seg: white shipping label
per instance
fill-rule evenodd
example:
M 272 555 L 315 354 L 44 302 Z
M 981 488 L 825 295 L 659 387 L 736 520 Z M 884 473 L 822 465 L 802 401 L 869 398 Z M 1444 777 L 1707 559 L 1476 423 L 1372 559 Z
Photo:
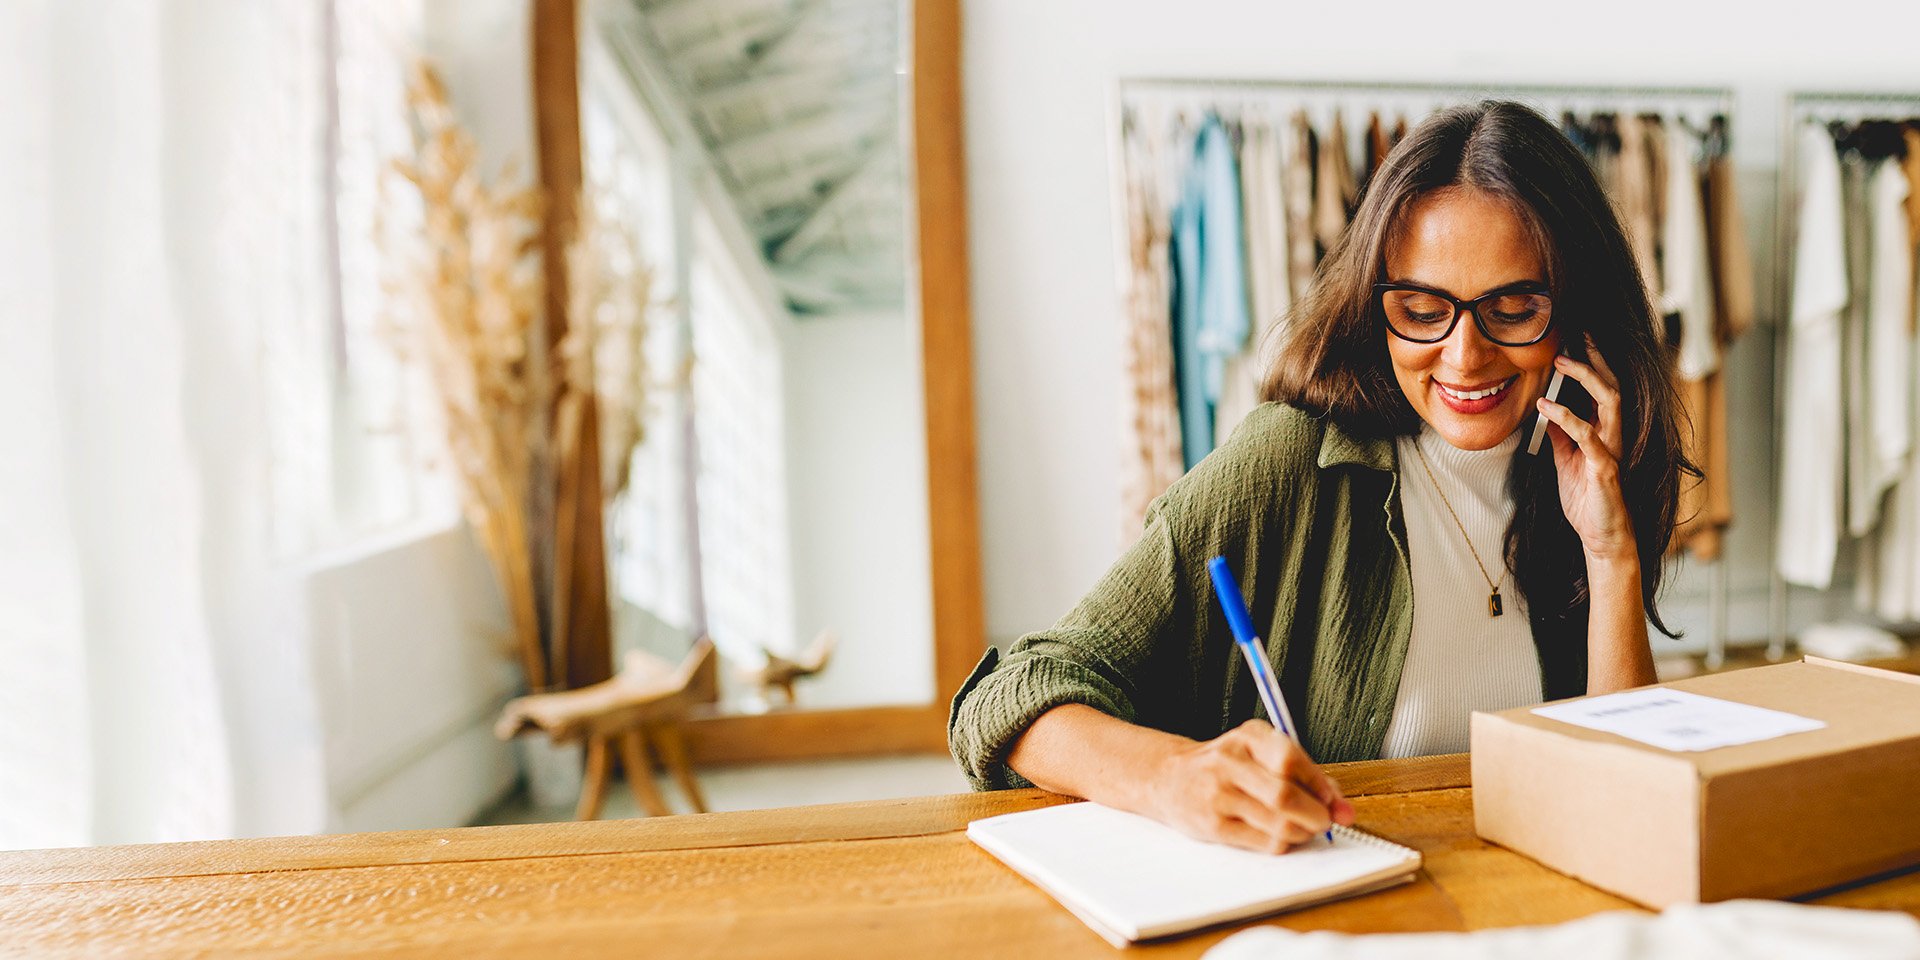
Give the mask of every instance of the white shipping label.
M 1824 722 L 1784 712 L 1658 687 L 1653 687 L 1535 708 L 1532 713 L 1586 728 L 1612 733 L 1669 751 L 1690 752 L 1761 741 L 1826 727 Z

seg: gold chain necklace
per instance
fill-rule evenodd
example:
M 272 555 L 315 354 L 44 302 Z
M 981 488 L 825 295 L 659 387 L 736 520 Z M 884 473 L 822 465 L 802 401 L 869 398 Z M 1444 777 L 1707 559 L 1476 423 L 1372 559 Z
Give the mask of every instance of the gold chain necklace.
M 1491 590 L 1488 602 L 1490 618 L 1502 616 L 1503 608 L 1498 583 L 1488 573 L 1476 550 L 1464 525 L 1459 519 L 1440 485 L 1419 445 L 1419 438 L 1415 436 L 1412 445 L 1432 485 L 1441 498 L 1444 506 L 1465 540 L 1471 555 Z

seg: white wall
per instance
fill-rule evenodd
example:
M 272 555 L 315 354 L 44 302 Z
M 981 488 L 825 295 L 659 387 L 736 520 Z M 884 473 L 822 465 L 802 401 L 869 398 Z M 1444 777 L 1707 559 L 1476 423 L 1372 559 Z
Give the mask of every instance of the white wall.
M 831 667 L 799 689 L 805 706 L 927 702 L 932 696 L 932 623 L 924 417 L 917 329 L 898 313 L 804 318 L 788 324 L 786 361 L 788 457 L 797 644 L 803 648 L 818 629 L 832 629 L 840 639 Z
M 492 721 L 521 682 L 511 651 L 511 627 L 485 557 L 463 525 L 432 532 L 409 532 L 317 565 L 305 582 L 326 755 L 330 831 L 363 831 L 467 824 L 511 785 L 517 772 L 509 748 L 491 735 Z
M 510 787 L 517 772 L 510 746 L 492 738 L 491 723 L 520 682 L 511 651 L 510 627 L 488 563 L 463 526 L 447 516 L 319 559 L 305 585 L 325 748 L 329 831 L 362 831 L 465 824 Z M 526 179 L 536 170 L 530 90 L 528 11 L 524 0 L 425 0 L 421 49 L 439 68 L 460 121 L 472 135 L 489 171 L 515 168 Z
M 1121 76 L 1408 82 L 1728 86 L 1735 91 L 1735 152 L 1766 313 L 1772 315 L 1772 201 L 1782 96 L 1789 89 L 1920 89 L 1913 66 L 1920 7 L 1853 0 L 1819 4 L 1758 3 L 1738 8 L 1625 0 L 1571 28 L 1550 18 L 1572 11 L 1509 0 L 1436 6 L 1399 1 L 1357 5 L 1207 1 L 1175 5 L 1142 0 L 981 0 L 964 5 L 963 61 L 977 396 L 988 629 L 996 643 L 1053 622 L 1099 576 L 1118 551 L 1122 329 L 1108 167 L 1109 101 Z M 1771 330 L 1762 328 L 1735 347 L 1730 358 L 1738 520 L 1731 536 L 1734 638 L 1764 635 L 1771 418 Z M 1663 609 L 1699 643 L 1707 624 L 1705 572 L 1689 569 L 1673 580 Z M 1795 621 L 1823 612 L 1824 599 L 1796 592 Z

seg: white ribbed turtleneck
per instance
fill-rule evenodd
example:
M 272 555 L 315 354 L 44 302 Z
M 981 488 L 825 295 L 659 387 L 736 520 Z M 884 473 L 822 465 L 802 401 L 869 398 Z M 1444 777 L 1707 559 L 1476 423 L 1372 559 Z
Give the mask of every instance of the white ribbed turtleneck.
M 1455 448 L 1424 423 L 1417 435 L 1396 440 L 1398 480 L 1411 566 L 1413 597 L 1410 645 L 1381 755 L 1392 758 L 1468 751 L 1470 712 L 1500 710 L 1542 701 L 1542 679 L 1525 606 L 1504 560 L 1504 537 L 1515 507 L 1507 489 L 1509 469 L 1521 438 L 1518 431 L 1490 450 L 1468 451 Z M 1487 571 L 1499 583 L 1504 615 L 1489 617 L 1487 583 L 1461 531 L 1463 525 Z M 1435 485 L 1436 481 L 1460 521 L 1457 526 Z M 1433 472 L 1432 480 L 1422 467 L 1415 443 Z

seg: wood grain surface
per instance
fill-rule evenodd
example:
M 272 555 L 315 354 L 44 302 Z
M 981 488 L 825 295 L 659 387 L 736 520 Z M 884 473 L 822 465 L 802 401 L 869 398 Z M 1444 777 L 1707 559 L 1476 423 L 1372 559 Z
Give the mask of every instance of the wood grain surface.
M 1067 801 L 1040 790 L 1002 792 L 667 818 L 0 854 L 0 955 L 43 957 L 174 956 L 575 956 L 752 957 L 896 955 L 1046 957 L 1111 956 L 1119 953 L 1033 887 L 965 840 L 964 824 L 979 817 Z M 1427 864 L 1415 883 L 1379 893 L 1263 920 L 1297 929 L 1356 931 L 1462 930 L 1559 921 L 1631 905 L 1474 837 L 1466 759 L 1458 756 L 1335 766 L 1363 828 L 1423 851 Z M 1815 902 L 1920 912 L 1920 875 L 1907 872 L 1827 895 Z M 1238 926 L 1128 950 L 1143 956 L 1195 957 Z

